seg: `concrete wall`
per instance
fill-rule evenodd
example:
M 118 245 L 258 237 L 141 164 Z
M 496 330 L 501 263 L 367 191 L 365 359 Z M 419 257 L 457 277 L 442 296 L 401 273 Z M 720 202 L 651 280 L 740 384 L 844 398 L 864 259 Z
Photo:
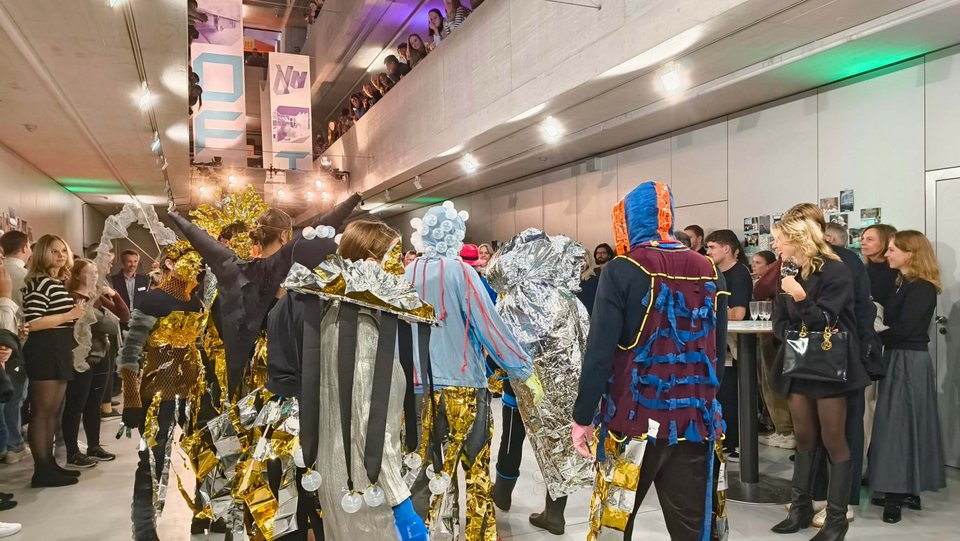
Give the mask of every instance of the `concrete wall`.
M 549 233 L 563 233 L 589 246 L 612 241 L 611 210 L 616 201 L 640 182 L 652 179 L 670 183 L 674 192 L 678 226 L 698 223 L 708 230 L 729 227 L 740 234 L 744 217 L 782 212 L 795 203 L 839 196 L 840 190 L 855 189 L 855 209 L 849 213 L 851 227 L 858 227 L 861 208 L 882 207 L 882 220 L 902 228 L 925 229 L 924 172 L 929 170 L 960 166 L 960 46 L 945 51 L 707 123 L 600 156 L 601 169 L 589 173 L 582 162 L 453 199 L 457 207 L 469 210 L 468 238 L 474 242 L 503 241 L 526 227 L 541 227 Z M 392 218 L 388 221 L 409 237 L 409 219 L 425 212 L 421 208 Z
M 0 208 L 4 213 L 13 208 L 18 216 L 26 220 L 33 231 L 34 241 L 44 234 L 50 233 L 62 236 L 74 251 L 81 251 L 84 241 L 83 202 L 51 179 L 38 171 L 15 155 L 0 146 L 0 191 L 3 195 L 0 199 Z M 3 225 L 0 229 L 7 230 Z

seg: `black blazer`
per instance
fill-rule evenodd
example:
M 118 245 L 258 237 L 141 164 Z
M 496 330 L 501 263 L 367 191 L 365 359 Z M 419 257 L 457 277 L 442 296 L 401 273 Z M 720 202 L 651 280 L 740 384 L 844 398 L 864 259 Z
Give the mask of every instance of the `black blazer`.
M 124 274 L 121 272 L 111 276 L 111 285 L 117 292 L 130 309 L 131 311 L 138 308 L 143 297 L 150 289 L 151 283 L 149 276 L 141 274 L 135 274 L 135 304 L 131 304 L 127 289 Z

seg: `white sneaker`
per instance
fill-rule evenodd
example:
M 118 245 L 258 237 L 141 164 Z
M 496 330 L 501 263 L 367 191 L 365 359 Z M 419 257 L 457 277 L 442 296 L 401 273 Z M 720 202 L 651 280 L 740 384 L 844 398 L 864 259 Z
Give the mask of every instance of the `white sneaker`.
M 825 507 L 817 512 L 812 521 L 813 527 L 818 528 L 822 528 L 825 522 L 826 518 L 826 509 Z M 848 523 L 854 522 L 854 514 L 853 510 L 848 506 L 846 514 L 846 518 Z
M 768 445 L 779 448 L 791 450 L 796 449 L 796 440 L 794 434 L 783 434 L 775 433 L 769 437 L 770 442 Z
M 821 501 L 813 501 L 813 508 L 816 513 L 824 512 L 827 504 L 826 499 Z M 788 503 L 784 505 L 785 510 L 789 512 L 792 504 Z
M 0 538 L 7 537 L 11 536 L 21 531 L 22 525 L 18 523 L 10 523 L 0 522 Z
M 8 451 L 4 458 L 4 462 L 9 465 L 15 464 L 21 461 L 26 455 L 26 447 L 20 451 Z

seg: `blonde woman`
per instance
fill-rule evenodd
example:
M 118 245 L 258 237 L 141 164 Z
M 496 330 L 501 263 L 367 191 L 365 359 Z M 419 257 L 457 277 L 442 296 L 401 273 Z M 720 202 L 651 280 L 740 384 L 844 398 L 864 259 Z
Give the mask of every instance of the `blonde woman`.
M 869 457 L 872 474 L 870 478 L 871 490 L 877 493 L 873 503 L 884 506 L 883 521 L 890 523 L 900 522 L 902 505 L 912 509 L 920 510 L 920 492 L 945 488 L 945 474 L 933 363 L 928 347 L 930 326 L 936 307 L 937 295 L 941 290 L 940 272 L 931 244 L 923 234 L 917 231 L 899 231 L 891 238 L 885 257 L 891 268 L 899 272 L 896 288 L 887 301 L 883 323 L 889 328 L 879 334 L 883 342 L 887 374 L 879 383 L 873 434 Z
M 59 408 L 64 398 L 67 382 L 73 378 L 74 322 L 84 314 L 84 303 L 77 303 L 67 290 L 66 283 L 70 275 L 73 258 L 70 248 L 63 239 L 55 235 L 44 235 L 36 243 L 25 283 L 23 299 L 24 320 L 30 324 L 31 334 L 23 349 L 27 372 L 30 381 L 31 411 L 28 438 L 35 465 L 32 481 L 32 487 L 55 487 L 77 484 L 79 473 L 61 468 L 55 461 L 52 452 Z
M 773 320 L 774 334 L 784 341 L 788 331 L 798 331 L 803 327 L 821 332 L 827 327 L 848 333 L 849 343 L 846 381 L 828 382 L 782 376 L 774 369 L 775 388 L 787 397 L 797 443 L 790 511 L 787 518 L 773 527 L 775 533 L 792 533 L 810 526 L 814 515 L 811 493 L 818 454 L 825 448 L 830 460 L 826 521 L 820 531 L 813 539 L 817 541 L 839 541 L 845 537 L 848 527 L 846 515 L 851 486 L 851 453 L 845 433 L 847 394 L 862 389 L 870 382 L 859 357 L 854 309 L 853 286 L 850 272 L 826 241 L 820 225 L 811 219 L 795 216 L 784 220 L 773 227 L 774 247 L 787 268 L 791 262 L 798 269 L 795 277 L 787 271 L 781 280 L 781 289 L 775 301 Z

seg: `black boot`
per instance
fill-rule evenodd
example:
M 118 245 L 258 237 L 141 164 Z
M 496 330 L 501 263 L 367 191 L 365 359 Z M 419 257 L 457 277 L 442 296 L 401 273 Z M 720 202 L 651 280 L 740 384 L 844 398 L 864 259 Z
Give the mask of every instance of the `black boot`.
M 843 541 L 849 527 L 846 516 L 850 496 L 852 469 L 850 460 L 830 465 L 829 486 L 826 513 L 826 519 L 820 531 L 811 541 Z
M 50 487 L 56 487 L 67 486 L 77 484 L 78 478 L 60 474 L 52 465 L 37 465 L 32 477 L 31 486 L 35 488 Z
M 796 454 L 795 465 L 792 483 L 791 496 L 791 505 L 787 518 L 772 527 L 772 532 L 784 534 L 797 532 L 801 529 L 810 527 L 814 514 L 811 492 L 814 478 L 813 469 L 816 463 L 818 450 L 802 451 L 798 450 Z
M 564 535 L 565 523 L 564 512 L 567 501 L 567 496 L 554 500 L 547 494 L 545 501 L 545 507 L 543 512 L 531 514 L 529 518 L 530 523 L 535 526 L 546 530 L 555 535 Z
M 153 503 L 153 489 L 150 468 L 149 451 L 139 451 L 140 460 L 135 474 L 131 519 L 132 517 L 133 537 L 134 541 L 159 541 L 156 531 L 155 518 L 155 511 Z
M 506 511 L 510 510 L 512 503 L 512 493 L 517 482 L 517 479 L 506 479 L 498 475 L 492 490 L 492 498 L 497 508 Z

